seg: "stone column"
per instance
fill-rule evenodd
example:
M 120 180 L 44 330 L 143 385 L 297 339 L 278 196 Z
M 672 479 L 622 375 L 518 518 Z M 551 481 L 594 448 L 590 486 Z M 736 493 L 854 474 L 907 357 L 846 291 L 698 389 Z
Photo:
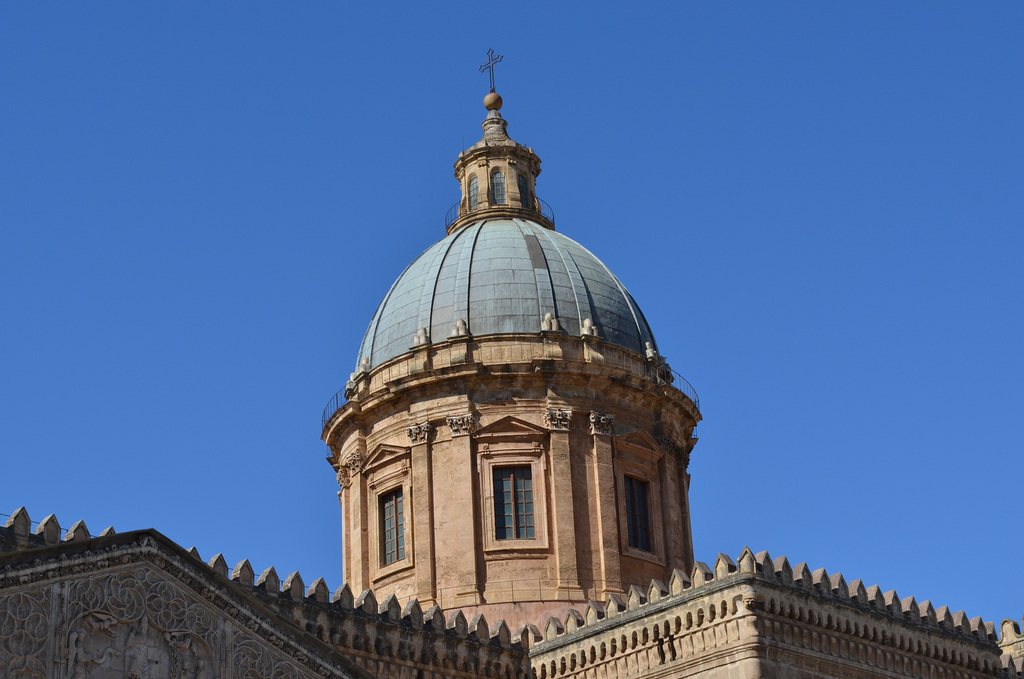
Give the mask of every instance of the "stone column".
M 349 503 L 348 507 L 350 514 L 349 526 L 353 528 L 350 553 L 345 554 L 345 559 L 351 561 L 350 576 L 353 590 L 358 587 L 360 591 L 370 587 L 369 558 L 369 535 L 366 479 L 361 470 L 365 456 L 358 450 L 351 455 L 346 463 L 349 472 L 351 484 L 349 488 Z
M 427 422 L 406 428 L 411 448 L 411 487 L 412 491 L 411 506 L 413 512 L 412 531 L 415 577 L 415 587 L 419 601 L 425 606 L 433 605 L 436 601 L 436 578 L 434 568 L 434 538 L 432 474 L 430 433 L 431 425 Z
M 569 428 L 572 415 L 572 409 L 548 409 L 545 413 L 545 423 L 549 428 L 551 468 L 551 503 L 554 529 L 553 542 L 555 549 L 558 590 L 580 590 L 578 578 L 578 560 L 575 535 L 575 513 L 573 503 L 572 468 L 570 454 Z
M 680 452 L 679 460 L 676 465 L 679 483 L 681 517 L 680 522 L 684 531 L 683 556 L 686 572 L 692 570 L 694 562 L 693 545 L 689 499 L 690 476 L 688 472 L 688 466 L 690 458 L 690 452 L 696 440 L 691 438 Z
M 659 474 L 661 478 L 662 509 L 666 555 L 669 568 L 678 568 L 687 572 L 692 569 L 693 561 L 686 473 L 682 462 L 687 459 L 684 445 L 675 439 L 666 437 L 659 441 L 667 454 L 659 464 Z
M 663 518 L 663 534 L 665 542 L 665 551 L 668 568 L 681 568 L 684 561 L 683 544 L 685 527 L 683 526 L 682 507 L 675 461 L 673 453 L 661 458 L 658 466 L 661 483 L 661 514 Z
M 338 497 L 342 515 L 342 542 L 343 564 L 343 582 L 352 582 L 351 560 L 349 556 L 352 552 L 351 536 L 352 532 L 350 494 L 351 479 L 346 468 L 342 466 L 337 470 L 337 478 L 340 488 L 338 492 Z
M 443 462 L 435 458 L 435 472 L 441 469 L 440 478 L 446 481 L 446 497 L 434 507 L 438 515 L 445 518 L 437 524 L 443 540 L 448 572 L 442 572 L 442 584 L 447 584 L 443 605 L 445 609 L 480 603 L 477 568 L 478 546 L 478 520 L 477 495 L 474 491 L 476 483 L 471 436 L 472 414 L 448 417 L 446 422 L 451 432 L 451 439 L 447 444 Z
M 597 497 L 597 516 L 598 536 L 595 542 L 599 550 L 598 559 L 602 581 L 601 598 L 606 599 L 608 593 L 622 593 L 619 527 L 617 513 L 616 490 L 613 461 L 611 436 L 614 424 L 613 416 L 593 412 L 590 416 L 591 434 L 593 438 L 594 460 L 593 476 Z

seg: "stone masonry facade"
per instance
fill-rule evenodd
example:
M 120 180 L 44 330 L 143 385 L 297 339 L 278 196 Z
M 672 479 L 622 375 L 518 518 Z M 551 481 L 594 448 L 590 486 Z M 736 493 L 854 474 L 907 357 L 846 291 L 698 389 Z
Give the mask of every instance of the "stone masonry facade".
M 636 677 L 840 677 L 1022 678 L 1024 636 L 1016 622 L 1005 620 L 998 630 L 990 623 L 853 580 L 746 549 L 734 561 L 721 553 L 711 567 L 698 561 L 688 575 L 676 569 L 666 583 L 658 580 L 569 610 L 564 617 L 520 625 L 513 633 L 505 623 L 432 606 L 424 611 L 415 599 L 402 606 L 393 594 L 379 600 L 371 589 L 354 596 L 347 584 L 331 593 L 322 578 L 307 587 L 297 572 L 281 580 L 272 567 L 256 577 L 247 560 L 230 569 L 219 554 L 205 562 L 152 530 L 115 534 L 111 528 L 92 538 L 81 521 L 65 532 L 50 515 L 35 530 L 22 508 L 0 530 L 0 676 L 33 679 L 165 679 L 361 677 L 417 678 L 482 677 L 517 679 Z

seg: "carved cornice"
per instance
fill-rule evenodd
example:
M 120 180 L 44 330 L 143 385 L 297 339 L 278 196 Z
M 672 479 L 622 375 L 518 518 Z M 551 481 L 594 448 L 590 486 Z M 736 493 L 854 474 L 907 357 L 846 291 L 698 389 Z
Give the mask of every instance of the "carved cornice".
M 432 426 L 429 422 L 425 422 L 413 425 L 406 428 L 406 432 L 409 438 L 410 444 L 414 445 L 427 443 Z
M 590 433 L 593 435 L 599 434 L 606 435 L 611 435 L 613 430 L 614 422 L 614 416 L 595 412 L 591 412 L 589 417 L 590 425 Z
M 570 423 L 573 412 L 571 409 L 547 409 L 544 414 L 544 423 L 547 428 L 553 431 L 568 431 L 570 427 Z
M 470 434 L 474 428 L 475 417 L 473 413 L 468 413 L 460 415 L 446 417 L 447 426 L 449 427 L 452 436 L 462 436 Z

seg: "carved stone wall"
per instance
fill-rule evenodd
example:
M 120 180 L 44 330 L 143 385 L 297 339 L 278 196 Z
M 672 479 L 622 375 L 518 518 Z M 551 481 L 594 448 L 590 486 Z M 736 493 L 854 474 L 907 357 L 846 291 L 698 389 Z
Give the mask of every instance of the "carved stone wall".
M 194 566 L 170 553 L 157 550 L 157 538 L 144 534 L 89 540 L 89 550 L 55 555 L 47 561 L 25 560 L 5 565 L 0 575 L 0 677 L 31 679 L 232 679 L 343 677 L 364 676 L 344 670 L 344 665 L 320 655 L 265 617 L 208 580 Z
M 667 586 L 655 581 L 645 590 L 632 586 L 625 601 L 612 596 L 604 604 L 590 603 L 582 613 L 573 611 L 563 620 L 550 619 L 544 627 L 544 640 L 531 649 L 531 667 L 539 679 L 554 677 L 689 676 L 726 678 L 927 677 L 948 678 L 1017 677 L 1019 669 L 1006 658 L 1001 662 L 999 645 L 992 624 L 917 602 L 854 581 L 848 585 L 841 574 L 829 575 L 823 568 L 812 571 L 803 563 L 792 569 L 785 557 L 773 560 L 765 552 L 755 555 L 745 548 L 736 563 L 722 554 L 711 568 L 698 561 L 689 578 L 677 571 Z

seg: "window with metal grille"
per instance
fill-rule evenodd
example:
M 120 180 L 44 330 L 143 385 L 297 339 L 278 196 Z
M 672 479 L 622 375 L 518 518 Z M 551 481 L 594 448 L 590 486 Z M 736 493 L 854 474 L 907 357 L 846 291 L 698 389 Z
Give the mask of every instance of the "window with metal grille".
M 474 175 L 470 178 L 469 185 L 469 210 L 475 210 L 478 205 L 479 185 L 478 178 Z
M 517 466 L 513 467 L 493 467 L 493 479 L 495 514 L 495 536 L 497 540 L 521 538 L 534 538 L 534 509 L 532 491 L 532 472 L 530 466 Z
M 405 558 L 403 496 L 402 489 L 399 488 L 380 497 L 381 535 L 381 549 L 383 565 L 387 566 Z
M 491 176 L 492 204 L 499 205 L 505 205 L 507 202 L 505 180 L 503 173 L 499 171 L 494 171 Z
M 531 194 L 530 196 L 529 184 L 526 178 L 522 175 L 517 175 L 517 182 L 520 198 L 521 207 L 532 208 L 533 206 L 533 202 Z
M 625 493 L 628 535 L 628 546 L 646 551 L 651 551 L 649 524 L 648 495 L 648 483 L 629 476 L 625 476 Z

